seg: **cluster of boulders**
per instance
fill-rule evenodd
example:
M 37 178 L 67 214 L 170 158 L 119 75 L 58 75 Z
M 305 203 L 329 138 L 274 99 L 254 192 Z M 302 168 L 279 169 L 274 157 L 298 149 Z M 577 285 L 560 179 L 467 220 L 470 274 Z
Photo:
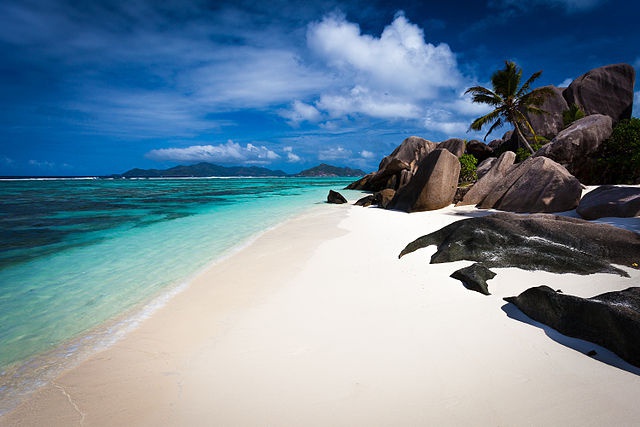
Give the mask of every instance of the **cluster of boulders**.
M 373 192 L 373 196 L 364 198 L 357 203 L 364 206 L 376 204 L 382 207 L 410 212 L 439 209 L 456 202 L 461 205 L 476 205 L 480 208 L 490 208 L 514 212 L 559 212 L 575 209 L 578 205 L 582 191 L 581 183 L 588 174 L 589 156 L 597 152 L 604 141 L 609 138 L 616 123 L 631 116 L 634 95 L 635 71 L 629 64 L 615 64 L 592 70 L 572 82 L 568 88 L 551 87 L 551 93 L 542 107 L 548 114 L 528 116 L 536 135 L 547 137 L 550 141 L 524 162 L 516 163 L 515 149 L 517 141 L 511 131 L 500 140 L 495 140 L 488 144 L 473 140 L 468 142 L 455 138 L 436 143 L 414 136 L 407 138 L 388 156 L 381 161 L 378 170 L 351 184 L 346 188 Z M 475 157 L 479 164 L 477 169 L 478 181 L 471 187 L 458 187 L 460 167 L 458 160 L 465 153 Z M 572 104 L 577 106 L 587 115 L 565 128 L 563 114 Z
M 362 206 L 376 205 L 383 208 L 411 212 L 440 209 L 453 203 L 504 212 L 458 221 L 412 242 L 401 252 L 400 257 L 421 248 L 436 244 L 437 250 L 431 258 L 431 263 L 471 260 L 474 264 L 454 272 L 451 277 L 458 279 L 469 289 L 489 295 L 488 281 L 496 275 L 490 267 L 507 267 L 575 274 L 610 273 L 628 276 L 627 272 L 617 266 L 637 268 L 640 261 L 640 235 L 617 227 L 587 221 L 604 217 L 640 217 L 640 188 L 603 185 L 581 197 L 589 173 L 590 159 L 612 133 L 614 124 L 631 116 L 635 75 L 633 67 L 626 64 L 616 64 L 592 70 L 572 82 L 568 88 L 550 87 L 552 93 L 541 107 L 549 114 L 527 116 L 537 135 L 547 138 L 549 142 L 524 161 L 516 163 L 517 138 L 510 131 L 501 139 L 488 143 L 452 139 L 437 143 L 413 136 L 406 139 L 388 156 L 381 161 L 378 170 L 351 184 L 346 188 L 372 192 L 355 203 Z M 591 341 L 609 348 L 631 363 L 640 367 L 640 287 L 586 299 L 570 296 L 545 287 L 528 289 L 520 296 L 506 299 L 532 318 L 547 324 L 565 334 Z M 477 181 L 470 186 L 459 186 L 461 163 L 459 159 L 464 153 L 477 158 Z M 564 112 L 573 107 L 585 112 L 585 116 L 569 124 L 565 122 Z M 548 214 L 574 210 L 584 219 Z

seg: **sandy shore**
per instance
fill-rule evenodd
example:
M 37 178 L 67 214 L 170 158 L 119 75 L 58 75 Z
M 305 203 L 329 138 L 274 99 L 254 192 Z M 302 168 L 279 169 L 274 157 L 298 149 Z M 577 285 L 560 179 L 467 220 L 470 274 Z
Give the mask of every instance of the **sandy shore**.
M 122 340 L 62 375 L 0 421 L 0 425 L 40 426 L 105 425 L 161 426 L 166 425 L 300 426 L 497 425 L 633 425 L 640 419 L 640 372 L 598 346 L 564 337 L 527 320 L 501 299 L 542 283 L 582 297 L 639 285 L 640 271 L 628 269 L 631 278 L 600 274 L 589 276 L 565 275 L 496 268 L 497 277 L 489 281 L 490 297 L 469 291 L 448 275 L 471 262 L 431 265 L 427 263 L 435 248 L 421 250 L 399 259 L 397 255 L 409 241 L 479 211 L 469 207 L 408 215 L 366 207 L 324 205 L 261 236 L 250 246 L 201 273 L 191 285 Z M 582 354 L 594 348 L 607 364 Z

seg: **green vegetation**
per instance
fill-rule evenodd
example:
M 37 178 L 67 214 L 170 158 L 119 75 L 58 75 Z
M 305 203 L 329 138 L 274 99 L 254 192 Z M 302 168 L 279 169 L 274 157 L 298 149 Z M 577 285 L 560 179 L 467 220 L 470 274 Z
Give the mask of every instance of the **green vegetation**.
M 585 117 L 585 112 L 575 103 L 570 106 L 568 110 L 563 111 L 563 122 L 564 128 L 566 128 L 576 121 L 580 119 Z
M 459 159 L 461 166 L 459 181 L 459 184 L 468 184 L 477 181 L 477 158 L 470 154 L 463 154 Z
M 601 182 L 612 184 L 636 184 L 640 178 L 640 119 L 636 118 L 620 121 L 614 128 L 611 137 L 603 143 L 597 162 L 597 167 Z
M 520 85 L 522 78 L 522 71 L 514 62 L 506 61 L 505 68 L 494 72 L 491 78 L 493 90 L 478 86 L 469 88 L 464 94 L 471 93 L 473 103 L 483 103 L 495 108 L 490 113 L 478 118 L 470 125 L 470 129 L 480 131 L 485 125 L 492 124 L 484 139 L 494 130 L 508 123 L 513 125 L 519 141 L 532 154 L 534 150 L 523 133 L 530 134 L 535 142 L 536 135 L 534 130 L 524 114 L 545 114 L 546 112 L 540 108 L 544 101 L 553 91 L 549 88 L 540 88 L 533 90 L 530 85 L 541 76 L 542 71 L 535 72 L 524 84 Z

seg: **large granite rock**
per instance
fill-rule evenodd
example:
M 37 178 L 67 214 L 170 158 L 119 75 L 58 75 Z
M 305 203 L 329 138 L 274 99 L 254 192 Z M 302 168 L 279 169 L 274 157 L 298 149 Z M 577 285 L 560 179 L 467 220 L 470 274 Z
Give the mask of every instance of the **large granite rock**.
M 452 203 L 456 193 L 460 169 L 460 163 L 457 157 L 448 150 L 439 148 L 433 151 L 421 162 L 416 173 L 409 183 L 398 190 L 389 208 L 409 212 L 435 210 L 445 207 Z
M 457 138 L 452 138 L 445 141 L 438 143 L 436 148 L 440 148 L 445 149 L 449 151 L 457 157 L 461 157 L 465 152 L 466 145 L 464 140 Z
M 349 202 L 340 193 L 330 189 L 327 198 L 327 203 L 336 204 L 343 204 Z
M 529 157 L 525 161 L 510 169 L 501 181 L 491 189 L 487 195 L 477 206 L 483 209 L 495 209 L 512 212 L 548 213 L 572 210 L 578 205 L 582 190 L 581 183 L 563 167 L 552 160 L 545 157 Z
M 457 205 L 459 206 L 468 205 L 476 205 L 486 198 L 489 193 L 497 186 L 504 181 L 505 177 L 514 166 L 516 155 L 513 151 L 507 151 L 501 155 L 498 159 L 493 162 L 490 170 L 483 174 Z
M 640 188 L 636 187 L 625 187 L 605 185 L 587 193 L 581 200 L 576 210 L 581 217 L 588 220 L 592 220 L 604 217 L 631 217 L 640 216 Z
M 551 85 L 545 87 L 550 90 L 550 95 L 546 97 L 544 103 L 539 107 L 547 113 L 545 114 L 535 114 L 525 113 L 525 114 L 537 135 L 550 139 L 554 138 L 564 127 L 563 120 L 563 112 L 569 109 L 567 102 L 563 96 L 563 89 Z
M 489 158 L 494 155 L 494 150 L 489 145 L 477 140 L 472 140 L 466 143 L 466 153 L 473 155 L 477 159 L 479 164 L 480 164 L 485 160 Z
M 505 298 L 505 300 L 516 305 L 521 311 L 534 320 L 545 324 L 565 335 L 589 341 L 602 346 L 612 351 L 631 364 L 640 367 L 640 287 L 634 287 L 621 291 L 607 293 L 586 299 L 557 292 L 546 286 L 540 286 L 526 290 L 517 297 Z
M 498 158 L 494 157 L 489 157 L 478 164 L 476 172 L 478 179 L 480 179 L 490 171 L 494 165 Z
M 614 64 L 591 70 L 573 81 L 563 94 L 569 105 L 576 104 L 582 108 L 586 115 L 599 114 L 606 115 L 612 118 L 614 124 L 620 121 L 631 117 L 634 97 L 635 71 L 630 64 Z
M 495 277 L 496 273 L 490 270 L 481 264 L 475 262 L 474 264 L 456 271 L 449 276 L 455 279 L 460 280 L 467 289 L 475 291 L 485 295 L 490 295 L 487 282 L 486 281 Z
M 382 208 L 386 209 L 389 205 L 395 196 L 396 191 L 392 189 L 384 189 L 375 193 L 374 196 L 375 203 Z
M 417 239 L 411 243 L 400 253 L 400 257 L 431 245 L 437 245 L 438 250 L 431 258 L 431 263 L 440 263 L 464 260 L 480 262 L 487 267 L 515 267 L 527 270 L 542 270 L 558 273 L 590 274 L 599 272 L 612 273 L 628 276 L 625 271 L 615 267 L 611 264 L 631 266 L 640 260 L 640 235 L 611 225 L 594 223 L 581 219 L 545 214 L 521 215 L 501 212 L 482 217 L 467 219 L 455 222 L 437 231 Z
M 378 171 L 370 174 L 355 182 L 350 184 L 347 189 L 363 190 L 368 191 L 379 191 L 385 188 L 397 189 L 407 184 L 416 172 L 419 164 L 426 156 L 436 148 L 436 144 L 432 142 L 416 136 L 412 136 L 405 139 L 391 154 L 387 156 L 380 162 Z
M 551 141 L 536 152 L 533 157 L 538 157 L 543 156 L 551 159 L 565 167 L 572 174 L 578 176 L 583 175 L 586 162 L 588 156 L 598 151 L 602 143 L 611 136 L 613 130 L 612 125 L 612 121 L 609 116 L 598 114 L 594 114 L 578 120 L 562 131 Z

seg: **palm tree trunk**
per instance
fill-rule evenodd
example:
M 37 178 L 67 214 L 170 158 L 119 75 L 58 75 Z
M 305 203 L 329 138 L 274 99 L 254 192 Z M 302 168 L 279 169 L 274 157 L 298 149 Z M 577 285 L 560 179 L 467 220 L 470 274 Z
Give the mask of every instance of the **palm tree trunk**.
M 519 142 L 522 142 L 525 146 L 530 152 L 532 154 L 536 153 L 535 152 L 524 136 L 517 123 L 514 123 L 515 130 L 518 137 Z

